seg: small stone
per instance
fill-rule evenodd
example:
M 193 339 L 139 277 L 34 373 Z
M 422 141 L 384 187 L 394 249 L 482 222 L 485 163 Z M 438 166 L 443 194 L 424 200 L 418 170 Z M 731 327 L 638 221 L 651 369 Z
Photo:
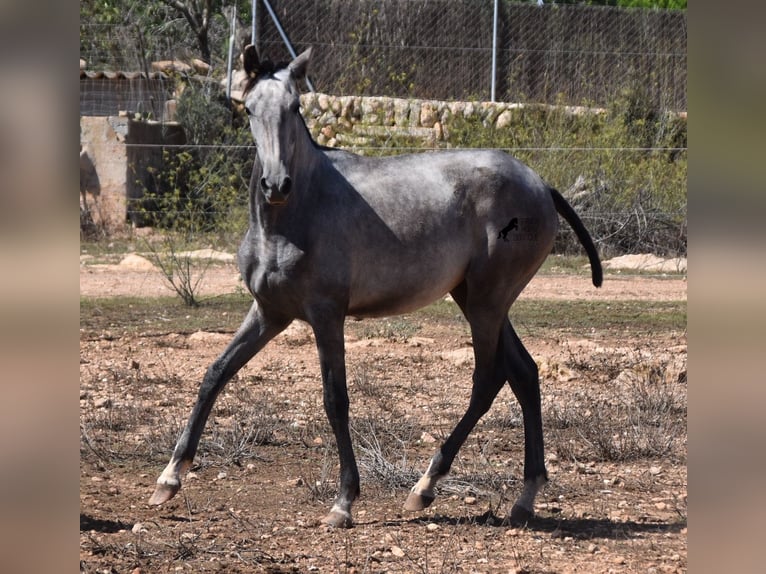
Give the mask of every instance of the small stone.
M 591 543 L 587 548 L 587 552 L 591 554 L 593 554 L 596 552 L 597 548 L 597 547 L 595 544 Z
M 224 479 L 227 477 L 227 473 L 224 471 L 222 471 L 217 474 L 217 479 L 220 480 Z
M 667 504 L 663 502 L 659 502 L 655 504 L 655 508 L 656 508 L 661 511 L 663 511 L 667 509 Z
M 312 441 L 315 446 L 321 446 L 323 445 L 323 441 L 322 437 L 318 436 L 317 436 Z
M 141 522 L 136 522 L 138 523 L 135 523 L 131 530 L 134 534 L 138 534 L 142 532 L 146 532 L 147 530 Z
M 405 555 L 404 551 L 399 547 L 397 546 L 392 546 L 390 551 L 394 556 L 399 557 L 404 557 Z
M 427 530 L 433 532 L 439 529 L 439 525 L 438 525 L 435 523 L 428 523 L 426 527 Z
M 109 398 L 102 398 L 100 399 L 99 399 L 94 402 L 94 406 L 97 408 L 108 408 L 112 406 L 112 400 Z
M 621 556 L 618 556 L 613 559 L 613 563 L 619 565 L 623 565 L 626 563 L 626 559 L 625 558 Z
M 662 472 L 662 468 L 658 466 L 651 466 L 649 470 L 650 474 L 655 476 L 660 474 Z
M 132 572 L 131 574 L 142 574 L 143 572 L 143 571 L 140 567 L 136 567 Z
M 477 500 L 477 498 L 473 496 L 468 496 L 464 498 L 464 503 L 467 505 L 472 505 L 476 504 Z
M 432 443 L 436 442 L 436 438 L 427 432 L 423 432 L 420 438 L 421 442 L 426 443 Z
M 185 478 L 189 481 L 194 480 L 196 480 L 198 477 L 197 473 L 191 471 L 187 473 Z

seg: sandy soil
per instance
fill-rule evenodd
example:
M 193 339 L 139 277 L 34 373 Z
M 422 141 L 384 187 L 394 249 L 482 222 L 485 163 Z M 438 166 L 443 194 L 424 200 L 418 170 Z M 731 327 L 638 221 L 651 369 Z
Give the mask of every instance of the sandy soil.
M 354 437 L 362 474 L 362 495 L 354 507 L 355 529 L 334 531 L 316 522 L 329 509 L 335 492 L 337 465 L 332 435 L 324 416 L 316 353 L 310 331 L 300 324 L 290 328 L 244 367 L 223 392 L 208 423 L 196 462 L 177 497 L 158 509 L 146 503 L 192 405 L 203 373 L 229 340 L 230 334 L 214 333 L 125 335 L 81 330 L 80 353 L 80 569 L 86 573 L 213 572 L 398 572 L 535 573 L 685 572 L 687 567 L 686 378 L 686 339 L 684 331 L 634 335 L 621 331 L 540 337 L 528 333 L 524 340 L 540 366 L 550 481 L 536 501 L 536 518 L 525 528 L 511 528 L 503 519 L 520 491 L 523 466 L 523 433 L 519 410 L 511 392 L 505 389 L 469 438 L 433 506 L 417 514 L 401 510 L 408 489 L 464 411 L 470 391 L 472 356 L 464 327 L 423 319 L 414 334 L 370 334 L 360 321 L 347 332 L 347 356 Z M 686 300 L 686 280 L 679 278 L 609 275 L 602 290 L 595 290 L 585 276 L 543 275 L 534 279 L 522 297 L 549 299 L 609 299 Z M 157 272 L 109 266 L 81 265 L 81 294 L 88 297 L 171 294 Z M 218 265 L 208 270 L 201 290 L 207 295 L 241 289 L 234 265 Z M 657 417 L 636 422 L 636 405 L 650 405 Z M 617 456 L 606 457 L 600 439 L 617 449 Z M 668 441 L 662 448 L 645 443 L 653 437 Z
M 645 275 L 609 274 L 601 289 L 595 289 L 586 276 L 539 274 L 530 283 L 522 294 L 521 298 L 558 299 L 619 300 L 632 299 L 661 301 L 686 299 L 687 283 L 686 278 L 676 275 Z M 172 295 L 173 291 L 164 280 L 160 272 L 155 269 L 138 269 L 123 265 L 98 265 L 80 264 L 80 292 L 82 296 L 94 297 L 111 296 L 151 296 Z M 204 296 L 233 292 L 244 287 L 235 264 L 215 264 L 205 271 L 199 286 L 199 293 Z

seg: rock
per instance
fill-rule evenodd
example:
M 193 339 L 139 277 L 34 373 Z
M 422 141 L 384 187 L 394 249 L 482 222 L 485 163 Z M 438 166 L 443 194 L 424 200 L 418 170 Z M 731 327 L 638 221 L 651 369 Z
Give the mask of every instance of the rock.
M 510 110 L 504 110 L 498 117 L 495 125 L 496 129 L 504 129 L 508 128 L 511 124 L 512 114 Z
M 422 104 L 420 111 L 420 126 L 425 127 L 432 128 L 436 122 L 438 118 L 437 113 L 432 103 L 426 102 Z
M 421 434 L 420 438 L 421 442 L 426 443 L 435 443 L 437 439 L 425 431 Z
M 473 496 L 466 496 L 463 501 L 467 505 L 475 505 L 477 501 L 477 498 Z
M 439 525 L 438 525 L 435 523 L 429 523 L 428 525 L 427 523 L 426 529 L 431 532 L 433 532 L 439 529 Z
M 193 70 L 192 65 L 176 60 L 164 60 L 160 61 L 155 61 L 150 64 L 152 71 L 157 72 L 170 73 L 177 72 L 185 74 L 190 74 Z
M 134 534 L 138 534 L 143 532 L 147 532 L 147 530 L 143 524 L 144 523 L 138 522 L 136 523 L 135 523 L 131 530 Z
M 399 547 L 397 546 L 392 546 L 390 551 L 394 556 L 399 557 L 404 557 L 405 555 L 404 551 Z
M 217 333 L 213 333 L 202 331 L 197 331 L 188 336 L 188 343 L 207 344 L 219 344 L 228 343 L 231 338 L 231 334 Z
M 446 351 L 439 354 L 439 357 L 452 363 L 457 366 L 472 364 L 474 357 L 472 348 L 462 348 L 451 351 Z
M 97 399 L 94 403 L 95 408 L 107 408 L 111 407 L 113 403 L 111 398 L 101 398 Z
M 674 272 L 685 273 L 687 270 L 687 258 L 678 258 L 664 259 L 652 254 L 629 254 L 610 259 L 606 261 L 602 262 L 605 269 L 624 269 L 663 272 Z
M 191 61 L 191 64 L 196 73 L 207 76 L 210 70 L 210 65 L 202 60 L 194 57 Z
M 407 340 L 408 346 L 415 347 L 420 347 L 434 344 L 435 340 L 431 338 L 423 337 L 412 337 Z
M 130 253 L 121 260 L 119 264 L 120 267 L 132 270 L 143 271 L 155 271 L 156 267 L 147 259 L 134 253 Z

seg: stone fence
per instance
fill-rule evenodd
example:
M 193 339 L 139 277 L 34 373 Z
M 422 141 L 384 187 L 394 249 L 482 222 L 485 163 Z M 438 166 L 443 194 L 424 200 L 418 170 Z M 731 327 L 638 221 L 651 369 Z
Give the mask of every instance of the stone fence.
M 446 139 L 452 118 L 480 119 L 484 126 L 502 129 L 510 126 L 513 111 L 526 107 L 554 108 L 545 104 L 528 104 L 497 102 L 442 101 L 383 97 L 335 96 L 319 93 L 307 93 L 300 98 L 308 128 L 318 143 L 332 147 L 363 147 L 369 144 L 371 139 L 398 135 L 422 140 L 425 146 Z M 563 106 L 566 112 L 574 114 L 593 113 L 600 114 L 606 111 L 601 108 L 589 108 L 578 106 Z

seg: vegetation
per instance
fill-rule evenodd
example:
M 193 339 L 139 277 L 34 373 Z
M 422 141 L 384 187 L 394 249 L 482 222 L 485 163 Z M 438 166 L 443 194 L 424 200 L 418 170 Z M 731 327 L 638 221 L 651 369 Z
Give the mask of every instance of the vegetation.
M 543 0 L 547 4 L 575 4 L 601 6 L 612 6 L 630 8 L 657 9 L 682 10 L 687 10 L 687 0 Z M 539 0 L 516 0 L 524 2 L 536 2 Z
M 201 267 L 193 261 L 189 251 L 190 246 L 202 240 L 230 249 L 238 242 L 247 226 L 247 188 L 253 161 L 250 138 L 240 114 L 233 112 L 216 85 L 190 83 L 183 91 L 178 101 L 177 118 L 183 127 L 189 147 L 169 147 L 163 151 L 163 165 L 159 168 L 150 168 L 153 176 L 140 201 L 134 202 L 130 209 L 140 214 L 142 221 L 163 231 L 158 241 L 143 240 L 143 246 L 150 259 L 161 271 L 168 284 L 188 306 L 199 306 L 197 291 L 210 259 Z
M 446 141 L 439 141 L 436 146 L 451 148 L 491 148 L 504 149 L 535 169 L 546 181 L 566 195 L 585 223 L 604 258 L 626 253 L 647 252 L 670 256 L 686 255 L 687 245 L 687 122 L 685 117 L 658 110 L 649 103 L 649 97 L 645 90 L 638 86 L 623 91 L 607 110 L 574 111 L 562 103 L 557 107 L 529 105 L 511 110 L 509 124 L 499 129 L 493 116 L 465 118 L 458 116 L 445 123 Z M 369 143 L 373 154 L 385 155 L 401 152 L 402 148 L 418 149 L 422 144 L 416 137 L 380 136 Z M 569 226 L 562 225 L 555 247 L 557 253 L 581 254 L 581 247 Z
M 244 292 L 220 296 L 208 300 L 191 314 L 188 309 L 172 297 L 135 298 L 131 297 L 97 298 L 83 297 L 80 301 L 80 327 L 85 336 L 98 337 L 106 333 L 112 338 L 140 334 L 148 336 L 171 332 L 188 334 L 200 330 L 234 333 L 253 299 Z M 512 319 L 521 332 L 564 328 L 574 333 L 605 329 L 633 334 L 661 331 L 685 331 L 687 320 L 686 301 L 558 301 L 522 299 L 516 302 L 512 310 Z M 456 304 L 448 301 L 439 301 L 419 311 L 393 319 L 370 319 L 362 322 L 350 321 L 347 327 L 350 333 L 361 338 L 385 338 L 390 341 L 402 342 L 417 334 L 422 322 L 433 322 L 453 327 L 466 324 Z

